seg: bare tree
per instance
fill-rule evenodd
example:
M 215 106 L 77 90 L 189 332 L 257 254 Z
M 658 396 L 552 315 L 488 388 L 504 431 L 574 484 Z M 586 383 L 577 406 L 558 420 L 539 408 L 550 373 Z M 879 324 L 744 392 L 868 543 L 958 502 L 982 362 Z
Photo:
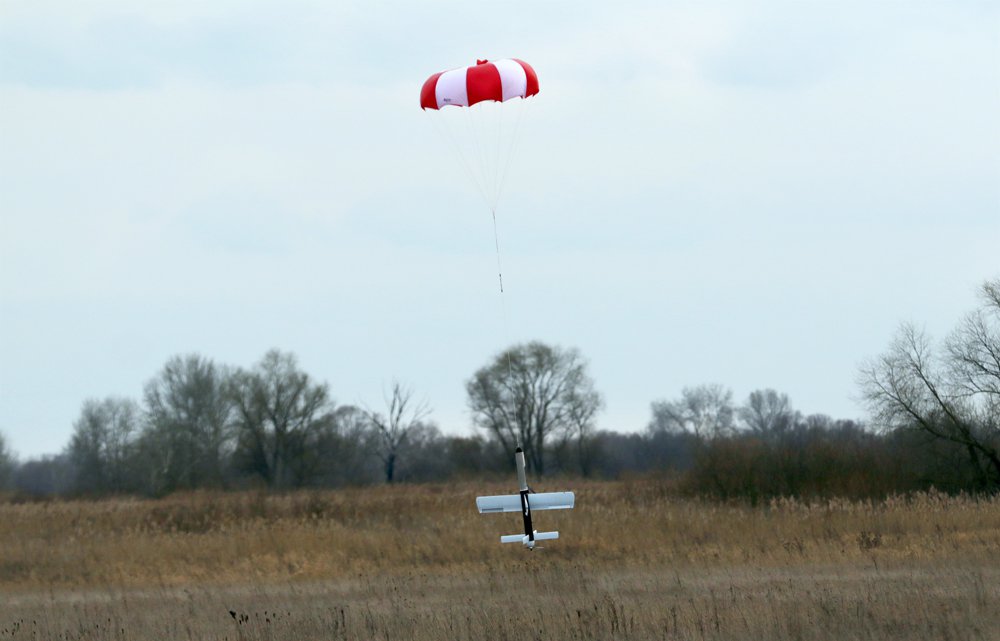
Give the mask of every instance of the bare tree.
M 80 416 L 74 425 L 74 432 L 68 448 L 69 457 L 76 471 L 76 490 L 88 492 L 122 492 L 130 489 L 130 473 L 135 440 L 140 426 L 140 410 L 137 402 L 126 398 L 109 397 L 100 401 L 94 399 L 88 400 L 83 404 Z
M 409 434 L 401 451 L 403 455 L 397 458 L 393 481 L 417 481 L 443 480 L 452 472 L 447 454 L 447 444 L 434 422 L 425 422 L 418 423 Z
M 586 371 L 586 364 L 577 350 L 560 348 L 536 342 L 515 346 L 496 356 L 491 364 L 478 370 L 466 385 L 469 404 L 475 425 L 490 432 L 500 441 L 506 451 L 511 451 L 518 442 L 525 446 L 529 464 L 538 475 L 545 472 L 545 447 L 549 439 L 584 428 L 588 429 L 601 404 L 601 399 Z
M 794 426 L 798 415 L 792 408 L 791 403 L 787 394 L 780 394 L 772 389 L 764 389 L 751 392 L 746 402 L 738 411 L 740 419 L 751 431 L 761 435 L 776 435 L 786 432 Z
M 224 461 L 231 447 L 234 410 L 233 398 L 227 392 L 229 373 L 227 368 L 218 366 L 211 360 L 194 354 L 183 357 L 176 356 L 168 360 L 159 374 L 145 385 L 147 428 L 144 438 L 148 443 L 148 473 L 154 477 L 153 483 L 158 491 L 223 484 Z
M 592 389 L 574 389 L 568 396 L 568 414 L 570 426 L 570 432 L 569 436 L 575 440 L 577 462 L 582 476 L 587 477 L 591 475 L 597 456 L 597 440 L 594 434 L 596 427 L 595 418 L 603 406 L 603 400 L 599 394 Z
M 377 477 L 371 468 L 371 457 L 370 438 L 371 424 L 365 411 L 353 405 L 341 405 L 336 408 L 332 415 L 333 429 L 325 432 L 323 438 L 316 449 L 317 454 L 322 460 L 320 480 L 326 485 L 335 486 L 350 484 L 354 485 L 373 481 Z
M 16 464 L 16 458 L 9 448 L 3 433 L 0 431 L 0 489 L 5 489 L 9 486 Z
M 973 402 L 983 414 L 982 418 L 996 420 L 1000 413 L 1000 279 L 985 282 L 980 293 L 984 302 L 980 309 L 968 314 L 946 342 L 949 376 L 958 394 Z
M 398 459 L 409 438 L 417 431 L 424 427 L 424 419 L 431 413 L 426 401 L 414 401 L 412 391 L 397 381 L 393 381 L 391 394 L 384 395 L 386 413 L 381 413 L 366 408 L 366 414 L 372 428 L 375 450 L 382 462 L 386 483 L 393 483 Z
M 862 366 L 859 378 L 865 399 L 877 424 L 889 430 L 917 430 L 937 440 L 953 443 L 962 448 L 980 488 L 995 491 L 1000 489 L 1000 280 L 986 282 L 982 290 L 985 303 L 982 308 L 969 315 L 947 340 L 943 350 L 935 350 L 930 340 L 923 332 L 908 324 L 902 326 L 886 353 Z
M 706 384 L 695 387 L 682 389 L 681 399 L 672 401 L 662 400 L 653 402 L 651 406 L 653 417 L 647 428 L 650 433 L 690 433 L 702 438 L 721 436 L 731 433 L 734 427 L 734 410 L 731 391 L 718 384 Z
M 233 375 L 229 388 L 236 409 L 237 449 L 236 456 L 243 468 L 260 476 L 269 487 L 301 486 L 309 482 L 318 469 L 314 461 L 303 457 L 334 421 L 327 384 L 314 384 L 309 375 L 299 369 L 294 355 L 271 349 L 251 371 L 238 371 Z

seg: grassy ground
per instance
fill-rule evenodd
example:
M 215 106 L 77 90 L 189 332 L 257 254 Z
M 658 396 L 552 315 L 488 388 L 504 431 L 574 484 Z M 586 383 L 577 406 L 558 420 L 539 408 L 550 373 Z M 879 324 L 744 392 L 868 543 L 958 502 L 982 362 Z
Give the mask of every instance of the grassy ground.
M 814 505 L 783 502 L 764 507 L 722 506 L 678 499 L 658 483 L 571 483 L 562 484 L 577 492 L 577 510 L 537 514 L 538 529 L 559 529 L 563 538 L 534 553 L 497 542 L 499 535 L 519 531 L 519 515 L 477 515 L 472 501 L 477 493 L 509 492 L 509 486 L 415 486 L 269 496 L 253 494 L 192 494 L 155 501 L 121 500 L 0 505 L 0 639 L 665 639 L 1000 639 L 1000 500 L 983 501 L 928 495 L 876 503 L 833 502 Z

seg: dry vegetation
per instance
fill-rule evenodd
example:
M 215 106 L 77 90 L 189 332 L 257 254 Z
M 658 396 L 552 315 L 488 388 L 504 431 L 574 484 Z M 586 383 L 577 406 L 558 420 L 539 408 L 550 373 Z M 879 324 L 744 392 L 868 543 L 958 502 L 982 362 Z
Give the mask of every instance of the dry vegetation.
M 538 514 L 539 528 L 560 529 L 564 538 L 535 553 L 497 543 L 499 535 L 519 531 L 518 515 L 478 516 L 472 503 L 477 492 L 509 492 L 510 486 L 404 486 L 281 495 L 199 493 L 157 500 L 62 501 L 0 504 L 0 639 L 612 639 L 812 639 L 817 638 L 1000 639 L 1000 502 L 929 494 L 880 502 L 777 503 L 756 508 L 681 500 L 659 482 L 576 483 L 578 510 Z

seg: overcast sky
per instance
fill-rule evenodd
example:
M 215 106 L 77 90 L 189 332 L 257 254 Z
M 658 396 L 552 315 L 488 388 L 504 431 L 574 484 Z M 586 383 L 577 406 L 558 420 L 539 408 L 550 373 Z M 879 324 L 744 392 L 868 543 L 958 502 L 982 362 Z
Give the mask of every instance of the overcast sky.
M 716 381 L 732 388 L 738 401 L 758 387 L 782 390 L 802 412 L 863 419 L 854 380 L 859 362 L 884 350 L 900 321 L 914 320 L 941 337 L 976 303 L 975 287 L 1000 273 L 1000 17 L 996 2 L 638 3 L 305 3 L 0 0 L 0 430 L 22 457 L 62 451 L 85 398 L 135 396 L 171 355 L 195 352 L 230 365 L 251 366 L 271 347 L 293 352 L 339 403 L 377 402 L 394 377 L 426 397 L 443 432 L 470 432 L 463 382 L 509 342 L 537 339 L 581 350 L 607 403 L 599 426 L 627 432 L 645 427 L 651 400 L 676 397 L 684 386 Z M 431 73 L 497 57 L 518 57 L 533 64 L 542 87 L 527 113 L 498 215 L 504 262 L 506 325 L 502 319 L 491 216 L 418 101 L 421 84 Z

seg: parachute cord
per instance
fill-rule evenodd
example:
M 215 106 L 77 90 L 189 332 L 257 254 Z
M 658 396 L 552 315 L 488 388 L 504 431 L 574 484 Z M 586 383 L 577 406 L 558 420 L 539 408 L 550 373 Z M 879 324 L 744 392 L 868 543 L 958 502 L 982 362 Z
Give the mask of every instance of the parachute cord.
M 503 285 L 499 243 L 495 210 L 503 192 L 509 168 L 519 141 L 519 132 L 526 112 L 531 103 L 522 98 L 514 125 L 510 143 L 506 151 L 506 160 L 501 171 L 499 161 L 496 167 L 498 179 L 495 185 L 494 201 L 491 205 L 491 212 L 493 219 L 501 302 L 505 337 L 505 342 L 510 344 L 509 331 Z M 512 367 L 511 348 L 508 344 L 506 355 L 508 370 L 507 385 L 512 394 L 515 394 Z M 498 124 L 498 152 L 497 156 L 498 162 L 502 154 L 499 153 L 502 139 L 501 135 L 503 122 L 501 118 Z M 517 441 L 520 448 L 520 438 L 518 434 Z
M 499 280 L 500 292 L 502 295 L 504 290 L 503 288 L 502 271 L 497 226 L 495 208 L 491 208 L 495 243 L 497 260 L 498 276 Z
M 435 129 L 442 138 L 451 146 L 453 151 L 459 162 L 460 166 L 465 172 L 476 191 L 480 196 L 486 205 L 491 207 L 490 200 L 484 185 L 482 185 L 463 149 L 457 138 L 457 133 L 444 122 L 448 119 L 442 119 L 436 116 L 431 116 L 430 119 Z
M 501 258 L 495 208 L 494 206 L 491 210 L 492 217 L 496 252 L 502 316 L 505 342 L 509 344 L 509 328 L 504 293 L 502 274 Z M 513 380 L 511 354 L 510 346 L 505 350 L 508 369 L 508 387 L 513 393 Z
M 513 129 L 513 133 L 510 137 L 510 142 L 506 152 L 506 161 L 499 175 L 499 181 L 496 187 L 496 191 L 495 202 L 499 202 L 502 195 L 512 160 L 519 145 L 521 124 L 532 103 L 526 99 L 521 99 L 521 103 L 518 107 L 518 112 Z

